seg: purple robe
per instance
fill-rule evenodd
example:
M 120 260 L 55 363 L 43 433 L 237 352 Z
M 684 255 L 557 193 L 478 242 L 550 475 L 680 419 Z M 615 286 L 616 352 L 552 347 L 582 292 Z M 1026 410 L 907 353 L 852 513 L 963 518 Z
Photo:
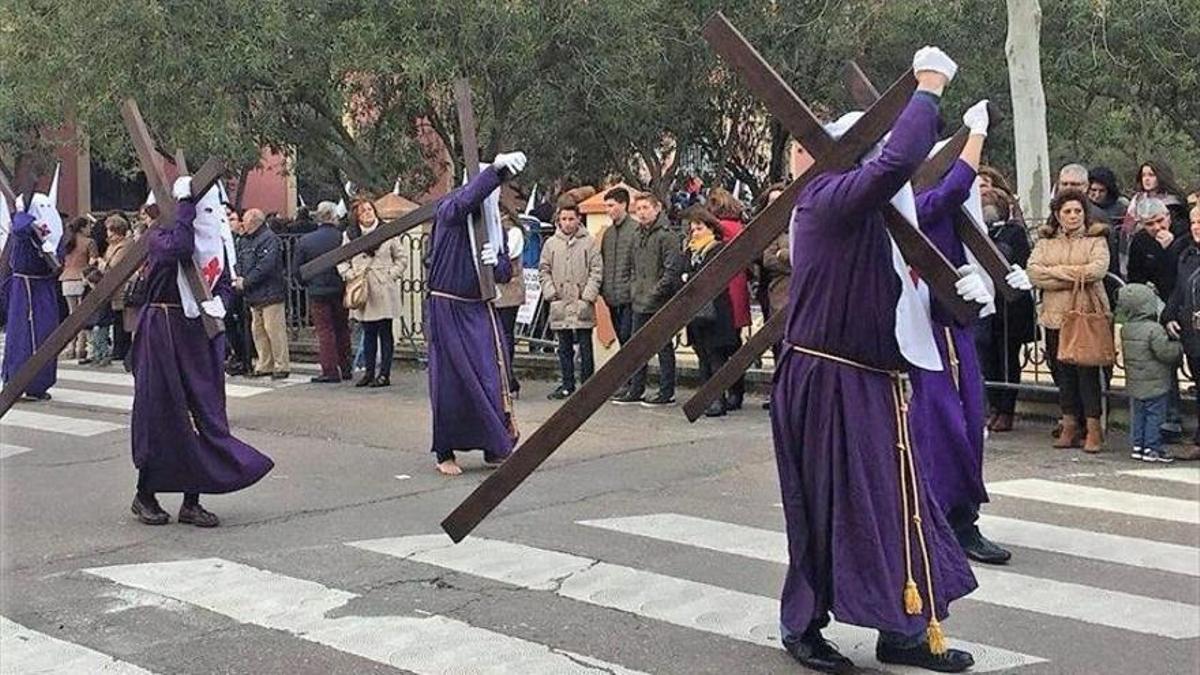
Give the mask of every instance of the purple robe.
M 141 473 L 139 488 L 150 492 L 225 493 L 245 488 L 257 482 L 273 468 L 273 460 L 231 435 L 227 416 L 223 366 L 225 349 L 224 334 L 210 340 L 200 318 L 190 319 L 183 314 L 177 282 L 177 265 L 181 260 L 190 263 L 194 245 L 195 206 L 189 202 L 179 202 L 174 228 L 155 228 L 142 235 L 150 238 L 147 264 L 147 304 L 140 310 L 130 355 L 135 388 L 131 425 L 133 462 Z M 227 269 L 218 280 L 212 294 L 229 306 L 232 294 Z
M 912 415 L 922 423 L 913 429 L 920 461 L 936 499 L 956 527 L 973 523 L 979 505 L 988 501 L 983 475 L 984 421 L 984 384 L 974 339 L 974 327 L 959 325 L 935 297 L 931 309 L 935 337 L 945 369 L 939 373 L 916 369 L 912 371 L 913 388 Z M 916 197 L 917 211 L 922 230 L 956 268 L 968 263 L 964 248 L 955 229 L 954 217 L 968 197 L 977 172 L 960 159 L 939 184 Z
M 6 305 L 6 334 L 1 377 L 6 382 L 19 371 L 60 322 L 60 312 L 58 302 L 58 280 L 41 253 L 41 243 L 34 229 L 33 217 L 25 212 L 14 213 L 11 234 L 10 256 L 11 272 L 2 282 L 4 288 L 0 290 Z M 57 363 L 56 357 L 40 370 L 24 393 L 32 395 L 43 395 L 56 383 Z M 57 259 L 62 260 L 63 247 L 68 238 L 64 236 Z
M 488 168 L 467 184 L 446 196 L 439 205 L 436 213 L 428 273 L 429 296 L 425 303 L 424 316 L 429 353 L 429 379 L 433 428 L 432 452 L 482 449 L 489 460 L 503 459 L 511 453 L 516 436 L 508 397 L 507 368 L 503 337 L 495 310 L 491 302 L 482 302 L 468 225 L 468 214 L 478 216 L 481 203 L 501 183 L 497 168 Z M 511 264 L 502 250 L 496 275 L 503 282 L 511 273 Z
M 851 172 L 818 175 L 798 196 L 792 224 L 792 272 L 786 349 L 776 373 L 771 408 L 773 432 L 788 537 L 789 565 L 781 601 L 781 621 L 785 634 L 798 635 L 811 625 L 821 626 L 831 612 L 839 621 L 912 636 L 923 633 L 929 623 L 930 595 L 915 526 L 907 528 L 911 538 L 911 567 L 924 608 L 921 614 L 907 614 L 902 596 L 907 580 L 898 446 L 897 402 L 893 376 L 793 350 L 802 347 L 885 371 L 908 370 L 895 336 L 895 310 L 901 287 L 892 265 L 890 243 L 880 210 L 909 179 L 935 143 L 939 108 L 933 95 L 917 92 L 901 115 L 880 157 Z M 970 593 L 976 584 L 965 558 L 940 510 L 931 506 L 930 494 L 918 465 L 916 497 L 920 506 L 938 619 L 947 615 L 949 602 Z

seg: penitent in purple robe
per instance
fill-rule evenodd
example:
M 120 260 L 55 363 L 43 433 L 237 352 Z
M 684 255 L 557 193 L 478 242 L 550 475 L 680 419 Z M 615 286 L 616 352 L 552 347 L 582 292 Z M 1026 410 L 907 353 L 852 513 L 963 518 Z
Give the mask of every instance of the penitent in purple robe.
M 909 370 L 895 336 L 896 308 L 901 288 L 892 264 L 890 243 L 880 209 L 906 183 L 933 146 L 938 125 L 937 97 L 918 91 L 902 113 L 880 157 L 846 173 L 819 175 L 798 196 L 792 224 L 792 273 L 786 350 L 775 376 L 771 411 L 774 440 L 788 536 L 789 564 L 781 602 L 781 622 L 786 635 L 798 635 L 811 626 L 822 627 L 830 612 L 842 622 L 913 636 L 921 634 L 930 622 L 930 596 L 916 527 L 905 527 L 899 459 L 896 380 L 892 375 L 837 361 L 830 356 L 888 372 Z M 940 510 L 934 507 L 923 475 L 918 470 L 916 485 L 938 619 L 947 615 L 949 602 L 970 593 L 976 584 L 966 560 Z M 908 614 L 903 598 L 910 566 L 923 603 L 922 613 Z M 911 556 L 905 561 L 905 528 L 910 532 Z M 817 351 L 828 356 L 804 354 L 795 348 Z
M 429 379 L 433 424 L 432 452 L 482 449 L 487 460 L 500 460 L 511 453 L 516 435 L 507 394 L 505 352 L 499 322 L 492 304 L 481 300 L 468 223 L 468 214 L 480 217 L 480 207 L 486 197 L 500 186 L 500 177 L 496 168 L 487 168 L 470 182 L 446 196 L 439 205 L 436 213 L 428 273 L 429 296 L 425 305 L 424 317 L 429 345 Z M 504 281 L 511 272 L 508 256 L 501 252 L 496 274 Z
M 174 228 L 154 228 L 143 235 L 149 238 L 149 255 L 144 271 L 147 281 L 147 304 L 140 311 L 130 354 L 135 390 L 131 424 L 133 462 L 140 471 L 139 489 L 151 492 L 175 492 L 217 494 L 235 491 L 252 485 L 273 469 L 273 460 L 231 435 L 227 416 L 223 366 L 225 349 L 224 334 L 209 339 L 200 318 L 186 318 L 181 307 L 176 268 L 181 260 L 191 265 L 194 239 L 195 206 L 189 202 L 179 202 Z M 228 306 L 232 295 L 227 270 L 219 279 L 212 293 Z
M 41 253 L 41 243 L 34 229 L 32 215 L 17 212 L 13 217 L 10 251 L 11 272 L 8 277 L 0 282 L 5 287 L 0 290 L 6 301 L 6 333 L 1 378 L 6 382 L 15 375 L 59 324 L 58 280 Z M 45 394 L 56 382 L 57 359 L 52 359 L 38 373 L 24 393 L 31 395 Z M 63 244 L 60 244 L 59 258 L 61 261 Z
M 974 339 L 974 326 L 958 324 L 937 300 L 933 299 L 931 308 L 935 338 L 945 369 L 939 373 L 916 369 L 912 371 L 913 389 L 912 416 L 921 422 L 913 431 L 921 463 L 935 497 L 955 529 L 973 525 L 979 505 L 988 501 L 983 479 L 984 419 L 984 384 Z M 960 158 L 938 185 L 918 195 L 916 201 L 921 229 L 955 267 L 966 265 L 967 257 L 954 225 L 955 216 L 968 197 L 977 172 Z

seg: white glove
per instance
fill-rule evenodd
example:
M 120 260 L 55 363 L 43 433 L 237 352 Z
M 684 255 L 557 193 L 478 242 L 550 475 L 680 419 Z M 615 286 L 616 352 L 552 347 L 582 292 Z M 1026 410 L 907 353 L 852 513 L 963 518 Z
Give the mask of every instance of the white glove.
M 493 243 L 489 242 L 482 247 L 480 254 L 480 260 L 483 265 L 494 266 L 498 264 L 498 247 Z
M 915 74 L 924 71 L 934 71 L 946 76 L 947 80 L 951 80 L 955 77 L 958 67 L 952 59 L 939 48 L 931 46 L 925 46 L 915 53 L 913 59 L 913 70 Z
M 181 176 L 175 180 L 172 189 L 172 197 L 176 200 L 186 199 L 191 197 L 191 176 Z
M 527 157 L 523 152 L 515 151 L 516 152 L 498 154 L 492 163 L 499 169 L 506 169 L 513 175 L 520 173 L 525 168 L 527 161 Z
M 976 302 L 982 305 L 988 305 L 993 299 L 986 286 L 984 281 L 976 269 L 970 265 L 965 265 L 957 269 L 961 277 L 956 283 L 956 290 L 960 297 L 969 302 Z
M 205 315 L 218 319 L 224 319 L 226 313 L 226 309 L 220 297 L 215 297 L 211 299 L 200 303 L 201 309 Z
M 1015 289 L 1025 291 L 1032 290 L 1032 283 L 1026 271 L 1016 265 L 1013 265 L 1010 272 L 1006 275 L 1005 280 L 1008 286 Z
M 988 100 L 985 99 L 978 102 L 966 111 L 963 116 L 962 121 L 969 128 L 971 135 L 976 135 L 987 136 L 990 122 L 988 110 Z
M 45 253 L 52 255 L 56 253 L 56 249 L 52 241 L 46 240 L 41 243 L 41 250 Z

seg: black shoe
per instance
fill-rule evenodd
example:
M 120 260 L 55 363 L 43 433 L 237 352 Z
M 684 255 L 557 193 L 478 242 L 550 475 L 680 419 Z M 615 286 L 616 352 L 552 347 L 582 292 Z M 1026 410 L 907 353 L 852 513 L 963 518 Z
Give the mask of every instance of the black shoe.
M 152 496 L 148 501 L 144 501 L 140 495 L 136 495 L 131 506 L 131 511 L 141 523 L 149 525 L 163 525 L 170 522 L 170 515 L 166 513 Z
M 248 371 L 244 376 L 248 378 L 255 379 L 260 378 L 272 376 L 271 372 Z
M 341 381 L 349 381 L 353 379 L 353 369 L 345 369 L 341 371 Z
M 932 653 L 927 643 L 923 641 L 917 646 L 907 648 L 890 645 L 880 640 L 876 646 L 876 659 L 883 663 L 896 664 L 912 666 L 938 672 L 956 673 L 965 671 L 974 665 L 974 660 L 971 654 L 965 651 L 954 649 L 948 649 L 945 653 L 938 655 Z
M 959 542 L 968 558 L 977 562 L 988 564 L 1006 564 L 1011 558 L 1011 552 L 1002 548 L 984 537 L 977 527 L 972 527 L 971 530 L 959 536 Z
M 572 395 L 574 390 L 567 389 L 564 387 L 559 387 L 547 395 L 548 400 L 562 400 L 566 399 Z
M 220 522 L 218 517 L 214 514 L 206 510 L 198 504 L 191 506 L 185 505 L 181 507 L 178 516 L 178 521 L 182 524 L 192 524 L 198 527 L 206 528 L 210 528 L 218 526 Z
M 627 386 L 621 386 L 610 398 L 610 400 L 614 400 L 620 398 L 626 398 L 629 394 L 629 390 Z
M 823 637 L 819 631 L 811 630 L 805 632 L 801 637 L 795 640 L 784 640 L 785 649 L 791 656 L 807 668 L 820 672 L 839 674 L 852 672 L 855 667 L 852 661 L 840 653 L 834 645 Z
M 28 401 L 43 402 L 51 400 L 52 396 L 47 392 L 43 392 L 41 393 L 27 393 L 23 395 L 23 398 Z
M 742 410 L 743 404 L 744 394 L 734 394 L 727 397 L 727 410 L 732 411 Z
M 642 395 L 635 395 L 629 392 L 627 392 L 620 396 L 615 396 L 610 399 L 611 403 L 618 405 L 625 405 L 640 404 L 642 401 Z
M 761 404 L 761 409 L 767 411 L 771 410 L 771 401 L 768 399 Z
M 89 357 L 79 358 L 77 365 L 87 365 L 92 363 L 93 359 Z
M 242 365 L 238 364 L 231 364 L 226 366 L 225 371 L 227 375 L 232 376 L 240 376 L 246 374 L 246 369 Z
M 390 386 L 390 376 L 383 376 L 381 375 L 374 379 L 368 386 L 374 388 L 386 387 Z
M 704 412 L 705 417 L 716 417 L 725 416 L 727 412 L 726 405 L 721 399 L 717 399 L 708 405 Z
M 676 402 L 674 396 L 670 396 L 661 394 L 656 394 L 655 396 L 642 399 L 641 404 L 646 407 L 663 407 L 672 405 Z
M 290 371 L 283 371 L 281 372 L 276 372 L 271 374 L 271 380 L 284 380 L 290 377 Z
M 367 373 L 357 382 L 355 383 L 354 387 L 369 387 L 375 381 L 375 377 L 372 373 Z
M 311 383 L 339 383 L 342 381 L 340 377 L 336 376 L 328 376 L 322 375 L 309 378 Z

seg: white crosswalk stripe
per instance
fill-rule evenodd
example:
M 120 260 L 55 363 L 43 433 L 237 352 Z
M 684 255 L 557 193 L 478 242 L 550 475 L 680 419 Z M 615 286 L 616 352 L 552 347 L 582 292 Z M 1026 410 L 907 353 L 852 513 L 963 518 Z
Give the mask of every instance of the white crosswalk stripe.
M 987 484 L 987 490 L 991 494 L 1123 514 L 1128 515 L 1191 524 L 1200 524 L 1200 502 L 1156 496 L 1040 479 L 1018 479 Z
M 149 671 L 82 646 L 60 640 L 29 629 L 0 615 L 0 675 L 74 675 L 98 673 L 116 675 L 153 675 Z
M 65 404 L 95 408 L 125 413 L 131 412 L 133 405 L 133 396 L 64 388 L 55 386 L 52 390 L 53 402 L 59 404 Z
M 0 459 L 4 459 L 10 457 L 18 455 L 31 451 L 32 448 L 4 443 L 0 443 Z
M 1119 474 L 1145 478 L 1169 481 L 1193 485 L 1200 485 L 1200 467 L 1171 467 L 1167 468 L 1146 469 L 1123 471 Z
M 1192 605 L 986 568 L 975 567 L 974 572 L 980 587 L 969 596 L 970 600 L 1121 629 L 1133 632 L 1179 639 L 1200 637 L 1200 608 Z M 655 514 L 644 516 L 584 521 L 585 525 L 787 565 L 786 536 L 781 532 L 674 514 Z
M 122 425 L 108 422 L 43 413 L 14 408 L 9 410 L 0 421 L 0 429 L 12 427 L 42 431 L 81 437 L 90 437 L 126 428 Z
M 778 624 L 778 600 L 577 556 L 500 541 L 472 538 L 455 546 L 443 535 L 427 535 L 354 542 L 353 546 L 378 553 L 432 565 L 533 590 L 547 591 L 584 603 L 615 609 L 663 622 L 755 644 L 778 648 L 782 647 Z M 827 636 L 843 647 L 843 653 L 861 665 L 869 665 L 889 672 L 905 673 L 918 671 L 879 664 L 874 658 L 875 632 L 865 629 L 837 624 L 826 631 Z M 975 652 L 975 672 L 998 671 L 1044 661 L 1042 658 L 955 640 L 955 645 Z
M 134 379 L 132 374 L 124 372 L 76 369 L 59 367 L 57 378 L 60 382 L 70 382 L 134 388 Z M 247 398 L 267 393 L 276 389 L 299 384 L 300 380 L 296 378 L 292 378 L 282 381 L 274 381 L 268 386 L 249 386 L 226 382 L 225 388 L 227 396 L 231 398 Z M 50 393 L 55 394 L 58 389 L 52 389 Z
M 500 634 L 439 615 L 409 616 L 326 616 L 356 598 L 355 594 L 229 561 L 215 558 L 94 568 L 85 571 L 123 585 L 162 595 L 221 614 L 237 621 L 286 632 L 301 639 L 421 675 L 449 675 L 453 673 L 551 675 L 600 674 L 639 675 L 637 671 L 545 645 Z

